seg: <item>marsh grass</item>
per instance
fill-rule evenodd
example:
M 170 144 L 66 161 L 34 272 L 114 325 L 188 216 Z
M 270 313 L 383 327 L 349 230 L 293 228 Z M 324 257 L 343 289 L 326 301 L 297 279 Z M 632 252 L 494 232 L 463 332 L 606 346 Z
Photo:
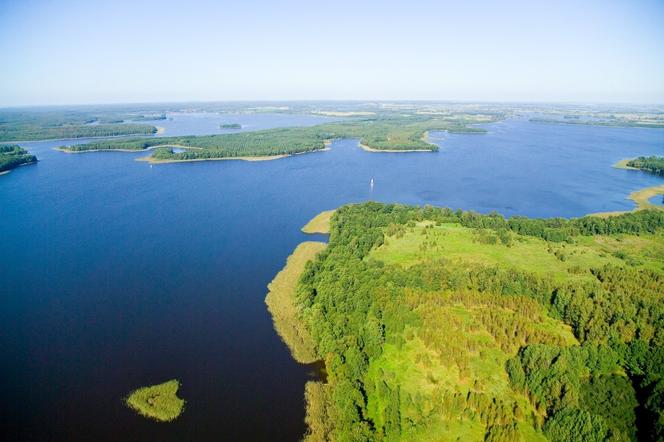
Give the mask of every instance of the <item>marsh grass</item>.
M 162 422 L 170 422 L 177 418 L 184 410 L 185 401 L 177 396 L 177 392 L 180 386 L 179 380 L 174 379 L 163 383 L 151 386 L 139 388 L 130 393 L 126 400 L 127 406 L 147 418 Z
M 325 234 L 329 234 L 330 230 L 330 222 L 331 218 L 335 211 L 336 210 L 330 210 L 321 212 L 312 219 L 301 229 L 303 233 L 312 234 L 318 233 Z
M 292 255 L 288 257 L 286 265 L 275 277 L 268 287 L 269 292 L 266 297 L 265 301 L 273 319 L 275 329 L 290 350 L 295 360 L 301 363 L 311 363 L 319 359 L 316 354 L 313 341 L 304 323 L 299 320 L 299 311 L 295 302 L 295 297 L 299 279 L 304 270 L 307 263 L 326 247 L 326 243 L 318 242 L 302 242 L 295 250 Z

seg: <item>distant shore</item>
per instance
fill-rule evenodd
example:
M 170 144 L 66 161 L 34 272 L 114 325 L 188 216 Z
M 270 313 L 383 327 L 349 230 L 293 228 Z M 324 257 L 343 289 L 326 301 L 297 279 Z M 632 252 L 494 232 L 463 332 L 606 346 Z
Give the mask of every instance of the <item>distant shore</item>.
M 363 150 L 370 152 L 391 153 L 399 153 L 420 152 L 434 152 L 434 150 L 428 149 L 378 149 L 372 148 L 360 142 L 359 145 Z

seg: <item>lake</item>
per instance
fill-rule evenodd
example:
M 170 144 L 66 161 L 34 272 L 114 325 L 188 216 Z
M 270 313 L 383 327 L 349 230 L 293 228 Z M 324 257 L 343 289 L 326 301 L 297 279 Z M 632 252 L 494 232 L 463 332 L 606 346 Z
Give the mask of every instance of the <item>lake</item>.
M 264 162 L 220 161 L 155 165 L 133 161 L 146 153 L 107 153 L 65 154 L 51 149 L 64 143 L 56 141 L 20 143 L 41 159 L 37 165 L 21 167 L 0 178 L 0 264 L 1 298 L 0 319 L 2 418 L 3 440 L 298 440 L 305 430 L 303 390 L 314 369 L 296 364 L 274 331 L 264 303 L 266 287 L 298 243 L 311 238 L 298 230 L 318 212 L 345 204 L 369 200 L 435 205 L 514 215 L 575 217 L 592 212 L 632 209 L 633 203 L 625 197 L 634 190 L 663 183 L 660 176 L 610 167 L 618 160 L 639 155 L 664 154 L 664 130 L 537 124 L 518 119 L 487 125 L 488 135 L 430 134 L 441 150 L 435 153 L 370 153 L 359 149 L 357 140 L 334 141 L 330 150 Z M 132 389 L 174 378 L 183 382 L 179 395 L 188 401 L 183 416 L 168 424 L 147 421 L 124 406 L 123 399 Z M 218 133 L 220 121 L 262 128 L 318 123 L 328 119 L 288 115 L 173 115 L 173 119 L 155 123 L 168 129 L 164 135 Z

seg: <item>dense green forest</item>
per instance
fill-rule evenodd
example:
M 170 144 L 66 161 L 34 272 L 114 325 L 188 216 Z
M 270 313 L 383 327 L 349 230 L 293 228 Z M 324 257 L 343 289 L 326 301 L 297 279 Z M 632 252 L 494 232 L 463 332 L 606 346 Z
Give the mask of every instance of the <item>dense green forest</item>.
M 664 175 L 664 157 L 652 156 L 647 157 L 641 156 L 640 157 L 627 161 L 626 165 L 635 168 L 660 175 Z
M 552 219 L 510 218 L 437 208 L 368 203 L 341 207 L 332 215 L 329 245 L 307 264 L 297 289 L 298 316 L 312 338 L 315 351 L 326 364 L 327 382 L 309 383 L 306 388 L 308 439 L 349 441 L 392 440 L 581 441 L 662 440 L 664 433 L 664 211 L 644 210 L 606 218 Z
M 437 150 L 437 146 L 425 141 L 427 130 L 444 130 L 460 133 L 484 133 L 484 129 L 468 126 L 478 120 L 471 116 L 458 115 L 453 117 L 437 118 L 418 116 L 356 120 L 325 124 L 309 127 L 283 128 L 241 133 L 200 136 L 166 137 L 150 139 L 142 138 L 115 140 L 106 140 L 64 147 L 65 150 L 75 151 L 98 150 L 142 150 L 157 146 L 166 146 L 154 153 L 153 158 L 159 160 L 186 160 L 278 155 L 301 153 L 322 149 L 325 142 L 338 138 L 359 138 L 361 143 L 375 149 L 384 150 Z M 186 147 L 188 151 L 175 153 L 170 147 Z
M 94 137 L 103 137 L 123 135 L 147 135 L 154 134 L 157 130 L 154 126 L 145 124 L 122 124 L 127 121 L 144 121 L 167 118 L 162 114 L 137 114 L 108 110 L 54 110 L 44 111 L 26 110 L 22 111 L 16 110 L 10 111 L 0 111 L 0 141 L 21 141 Z
M 0 145 L 0 173 L 5 172 L 24 164 L 37 163 L 37 158 L 33 155 L 29 154 L 26 150 L 16 145 Z

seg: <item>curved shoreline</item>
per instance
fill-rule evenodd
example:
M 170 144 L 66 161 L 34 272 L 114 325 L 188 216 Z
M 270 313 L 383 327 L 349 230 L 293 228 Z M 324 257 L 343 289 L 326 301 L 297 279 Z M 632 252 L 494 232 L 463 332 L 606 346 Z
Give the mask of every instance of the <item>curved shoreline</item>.
M 336 209 L 331 210 L 323 211 L 310 220 L 305 226 L 301 228 L 301 232 L 308 234 L 330 234 L 330 222 L 331 218 L 336 211 Z
M 420 152 L 436 152 L 432 149 L 378 149 L 372 148 L 360 142 L 358 142 L 359 147 L 366 151 L 370 152 L 379 153 L 399 153 Z
M 631 210 L 620 211 L 602 212 L 591 213 L 587 216 L 605 217 L 621 215 L 626 213 L 649 209 L 660 210 L 664 210 L 664 207 L 653 204 L 648 201 L 656 195 L 664 195 L 664 184 L 645 188 L 630 193 L 626 198 L 632 200 L 637 206 Z
M 292 356 L 298 363 L 309 364 L 320 360 L 315 349 L 315 344 L 307 328 L 299 318 L 300 311 L 296 302 L 296 293 L 299 280 L 306 267 L 307 263 L 314 259 L 317 254 L 321 252 L 328 246 L 324 242 L 306 241 L 299 244 L 287 259 L 286 264 L 268 285 L 268 293 L 265 298 L 265 302 L 272 317 L 275 330 L 289 349 Z
M 633 160 L 633 158 L 627 158 L 619 161 L 612 165 L 613 168 L 628 170 L 639 170 L 641 169 L 635 167 L 629 166 L 627 164 L 628 162 Z

